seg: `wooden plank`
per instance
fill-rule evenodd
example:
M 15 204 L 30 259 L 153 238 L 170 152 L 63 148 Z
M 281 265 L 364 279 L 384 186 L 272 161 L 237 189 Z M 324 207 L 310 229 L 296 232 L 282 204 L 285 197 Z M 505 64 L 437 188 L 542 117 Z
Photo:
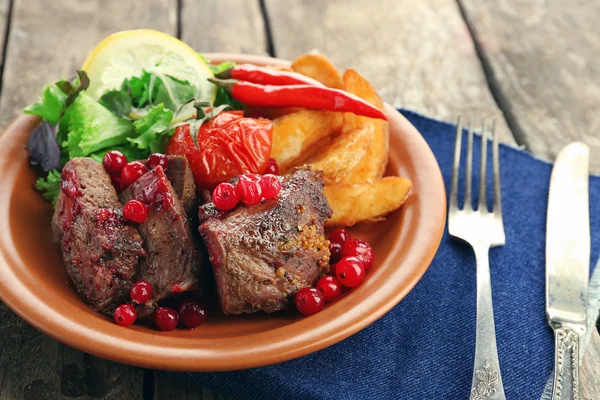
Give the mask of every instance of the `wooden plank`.
M 2 49 L 4 48 L 6 29 L 8 23 L 10 3 L 10 0 L 0 0 L 0 44 Z M 0 70 L 2 69 L 3 59 L 3 55 L 0 50 Z
M 591 160 L 592 170 L 600 173 L 600 76 L 598 44 L 600 40 L 600 31 L 597 25 L 600 18 L 600 3 L 596 1 L 577 1 L 568 5 L 559 0 L 522 2 L 500 2 L 493 0 L 459 0 L 481 50 L 484 61 L 490 74 L 492 86 L 517 139 L 536 155 L 552 160 L 563 146 L 573 140 L 581 140 L 592 146 L 594 155 Z
M 183 0 L 181 14 L 181 39 L 197 50 L 203 52 L 228 52 L 267 55 L 267 42 L 263 20 L 260 9 L 258 0 L 230 0 L 226 1 L 214 0 L 203 0 L 200 4 L 196 1 Z
M 192 381 L 179 378 L 168 372 L 162 371 L 155 371 L 154 380 L 155 378 L 155 400 L 169 400 L 173 399 L 184 400 L 232 400 L 230 397 L 216 393 L 207 389 L 203 389 L 198 385 Z
M 362 0 L 289 0 L 284 2 L 276 0 L 266 0 L 276 57 L 292 59 L 305 52 L 316 50 L 328 56 L 340 68 L 352 67 L 364 75 L 378 88 L 389 103 L 421 112 L 433 117 L 455 122 L 458 115 L 472 115 L 477 118 L 497 117 L 500 136 L 505 142 L 514 143 L 503 117 L 488 89 L 484 74 L 468 30 L 454 0 L 383 0 L 376 3 Z
M 580 372 L 581 386 L 581 396 L 583 400 L 591 400 L 600 399 L 600 384 L 597 383 L 600 379 L 600 336 L 598 332 L 594 332 L 587 347 L 584 355 L 582 367 Z
M 21 112 L 22 107 L 35 99 L 43 85 L 62 77 L 73 75 L 74 70 L 80 66 L 89 51 L 104 37 L 119 30 L 148 27 L 165 31 L 172 34 L 176 34 L 176 0 L 139 0 L 124 2 L 117 0 L 65 0 L 49 2 L 42 0 L 14 0 L 11 27 L 4 69 L 2 94 L 0 98 L 0 125 L 4 126 Z M 34 329 L 1 304 L 0 317 L 3 323 L 0 327 L 0 399 L 47 399 L 68 398 L 89 399 L 95 398 L 130 399 L 141 399 L 143 390 L 143 370 L 118 364 L 85 354 L 61 344 Z

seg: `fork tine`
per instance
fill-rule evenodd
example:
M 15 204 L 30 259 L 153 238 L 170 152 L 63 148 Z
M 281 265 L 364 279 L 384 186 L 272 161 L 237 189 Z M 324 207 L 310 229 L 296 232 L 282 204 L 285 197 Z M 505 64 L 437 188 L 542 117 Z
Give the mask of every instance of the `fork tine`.
M 494 199 L 493 210 L 495 214 L 502 217 L 500 176 L 499 155 L 499 148 L 498 139 L 496 131 L 496 120 L 493 120 L 492 126 L 493 144 L 492 152 L 493 160 L 493 165 L 494 187 Z
M 479 197 L 479 202 L 478 211 L 487 210 L 486 189 L 486 175 L 487 153 L 487 125 L 484 119 L 482 126 L 482 134 L 481 141 L 482 145 L 481 150 L 480 180 Z
M 461 146 L 462 132 L 462 128 L 461 117 L 459 117 L 457 121 L 456 135 L 455 144 L 453 165 L 452 172 L 452 176 L 450 198 L 450 209 L 458 209 L 458 195 L 457 195 L 459 171 L 460 158 Z
M 464 209 L 468 206 L 471 210 L 473 209 L 472 194 L 472 172 L 473 150 L 473 123 L 472 118 L 469 118 L 468 139 L 467 153 L 466 162 L 466 177 L 465 190 Z

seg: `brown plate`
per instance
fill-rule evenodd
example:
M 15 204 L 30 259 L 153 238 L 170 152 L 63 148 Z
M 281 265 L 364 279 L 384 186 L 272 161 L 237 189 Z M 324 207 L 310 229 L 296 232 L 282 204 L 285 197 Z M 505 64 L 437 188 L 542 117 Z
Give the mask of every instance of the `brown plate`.
M 179 329 L 165 334 L 145 326 L 119 327 L 111 320 L 96 313 L 81 300 L 70 283 L 63 264 L 58 246 L 53 240 L 50 223 L 53 208 L 41 198 L 34 188 L 35 174 L 28 166 L 28 156 L 24 147 L 30 130 L 38 123 L 37 117 L 20 116 L 0 137 L 0 298 L 16 313 L 37 328 L 55 339 L 82 351 L 119 362 L 150 368 L 189 371 L 221 371 L 263 366 L 295 358 L 334 344 L 368 326 L 396 305 L 415 285 L 427 269 L 438 247 L 445 221 L 445 190 L 439 167 L 429 147 L 416 129 L 391 106 L 386 106 L 390 124 L 390 158 L 387 174 L 408 177 L 413 183 L 413 190 L 404 206 L 382 223 L 360 226 L 352 230 L 352 234 L 372 244 L 376 260 L 363 284 L 316 315 L 304 318 L 293 313 L 265 314 L 226 317 L 218 313 L 212 314 L 204 325 L 194 330 Z M 207 54 L 208 58 L 216 61 L 231 60 L 261 64 L 284 64 L 288 62 L 269 58 L 234 54 Z

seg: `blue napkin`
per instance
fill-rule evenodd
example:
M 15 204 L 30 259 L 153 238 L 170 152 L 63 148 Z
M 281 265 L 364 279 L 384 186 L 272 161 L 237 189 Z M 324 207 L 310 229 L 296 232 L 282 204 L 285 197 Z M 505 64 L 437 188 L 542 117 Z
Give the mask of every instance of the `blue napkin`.
M 465 399 L 469 397 L 474 355 L 476 290 L 475 261 L 471 247 L 450 239 L 446 231 L 432 264 L 416 287 L 389 313 L 362 331 L 331 347 L 295 360 L 262 368 L 224 373 L 192 373 L 184 375 L 204 386 L 237 398 L 266 399 Z M 490 253 L 491 274 L 498 348 L 506 396 L 510 399 L 539 399 L 553 364 L 553 334 L 545 319 L 545 247 L 546 213 L 551 165 L 515 148 L 502 146 L 500 150 L 503 210 L 507 242 L 505 246 L 492 249 Z M 400 110 L 427 140 L 438 161 L 447 187 L 450 181 L 455 129 L 454 125 L 430 119 L 409 111 Z M 600 247 L 600 177 L 591 177 L 590 182 L 592 249 L 592 261 L 597 259 Z M 479 154 L 479 146 L 475 146 L 476 158 Z

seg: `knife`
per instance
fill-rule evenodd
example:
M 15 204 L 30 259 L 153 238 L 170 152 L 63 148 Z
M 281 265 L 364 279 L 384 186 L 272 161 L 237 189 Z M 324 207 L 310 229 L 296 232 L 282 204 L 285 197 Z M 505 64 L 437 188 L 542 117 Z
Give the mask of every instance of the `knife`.
M 586 310 L 589 276 L 590 240 L 588 172 L 589 164 L 589 147 L 583 143 L 575 142 L 568 145 L 559 153 L 551 174 L 547 220 L 546 259 L 546 310 L 548 321 L 555 333 L 555 357 L 552 399 L 557 400 L 569 399 L 576 400 L 580 399 L 579 381 L 580 349 L 580 340 L 586 330 L 587 314 Z

